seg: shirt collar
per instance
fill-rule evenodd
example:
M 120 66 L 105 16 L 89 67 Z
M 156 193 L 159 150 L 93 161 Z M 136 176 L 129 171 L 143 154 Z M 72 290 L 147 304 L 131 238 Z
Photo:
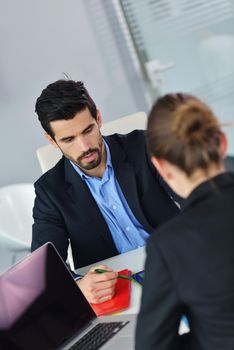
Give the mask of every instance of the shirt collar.
M 104 144 L 106 151 L 106 165 L 105 169 L 110 168 L 112 169 L 113 168 L 111 159 L 111 155 L 109 147 L 106 141 L 103 139 Z M 86 180 L 91 178 L 93 177 L 86 174 L 74 163 L 70 160 L 70 162 L 73 167 L 80 176 L 83 179 L 81 180 Z

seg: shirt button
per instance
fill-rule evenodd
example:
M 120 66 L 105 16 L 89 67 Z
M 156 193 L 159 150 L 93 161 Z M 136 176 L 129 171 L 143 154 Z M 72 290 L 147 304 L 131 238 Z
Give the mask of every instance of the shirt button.
M 118 206 L 114 205 L 111 207 L 115 210 L 118 208 L 116 207 Z
M 130 227 L 128 225 L 126 228 L 126 231 L 130 231 Z

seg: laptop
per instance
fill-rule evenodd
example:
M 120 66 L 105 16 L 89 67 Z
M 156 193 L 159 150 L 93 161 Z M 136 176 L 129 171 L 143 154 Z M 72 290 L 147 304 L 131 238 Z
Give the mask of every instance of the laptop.
M 0 275 L 0 349 L 13 350 L 67 350 L 86 349 L 85 343 L 92 342 L 92 347 L 87 347 L 87 349 L 113 349 L 134 349 L 134 338 L 136 319 L 136 315 L 125 315 L 97 317 L 90 305 L 74 281 L 71 274 L 55 248 L 51 243 L 47 243 Z M 101 340 L 97 340 L 96 329 Z

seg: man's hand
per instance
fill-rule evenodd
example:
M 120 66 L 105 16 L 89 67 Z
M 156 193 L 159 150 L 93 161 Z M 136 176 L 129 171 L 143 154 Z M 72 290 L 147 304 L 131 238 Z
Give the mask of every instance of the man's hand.
M 90 303 L 100 303 L 109 300 L 113 297 L 115 290 L 115 285 L 117 281 L 117 273 L 108 267 L 104 265 L 99 265 L 101 266 L 96 266 L 89 271 L 84 277 L 76 282 L 79 287 L 86 298 Z M 93 270 L 97 269 L 97 268 L 106 270 L 109 272 L 101 273 L 97 273 Z

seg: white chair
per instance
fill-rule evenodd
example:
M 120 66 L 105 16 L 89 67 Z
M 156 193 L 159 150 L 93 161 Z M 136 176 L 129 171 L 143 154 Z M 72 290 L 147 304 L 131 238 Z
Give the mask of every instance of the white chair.
M 53 167 L 59 160 L 62 156 L 62 155 L 61 151 L 57 148 L 51 145 L 52 144 L 47 144 L 47 145 L 39 147 L 36 152 L 37 153 L 37 157 L 42 171 L 42 173 L 44 173 Z
M 35 198 L 34 187 L 32 183 L 22 183 L 1 187 L 0 190 L 0 231 L 1 253 L 0 263 L 1 269 L 4 265 L 9 266 L 9 262 L 6 261 L 11 253 L 11 265 L 23 255 L 29 254 L 30 250 L 32 235 L 32 225 L 33 221 L 32 214 L 32 210 Z
M 110 135 L 116 133 L 125 134 L 130 132 L 135 129 L 145 129 L 146 127 L 147 117 L 145 112 L 140 112 L 122 117 L 109 122 L 103 123 L 101 130 L 102 134 L 105 135 Z
M 109 135 L 115 133 L 120 133 L 124 134 L 129 132 L 135 129 L 146 129 L 147 115 L 143 112 L 139 112 L 130 115 L 119 118 L 109 122 L 103 123 L 101 130 L 103 135 Z M 38 148 L 36 152 L 42 172 L 43 174 L 50 169 L 58 162 L 62 155 L 62 154 L 58 148 L 54 147 L 50 144 L 43 146 Z
M 8 240 L 5 244 L 10 244 L 12 247 L 13 242 L 10 242 L 11 237 L 17 244 L 18 241 L 18 251 L 15 247 L 11 249 L 19 252 L 19 249 L 23 249 L 25 246 L 29 248 L 25 251 L 31 251 L 32 229 L 33 219 L 32 215 L 33 205 L 34 207 L 35 194 L 34 187 L 32 183 L 26 183 L 24 184 L 16 184 L 7 186 L 0 188 L 0 229 L 5 235 Z M 71 268 L 74 269 L 74 265 L 70 249 L 69 247 L 68 258 L 68 262 Z M 12 259 L 14 260 L 14 256 Z
M 35 196 L 34 187 L 32 183 L 20 183 L 7 186 L 0 188 L 0 229 L 4 232 L 25 244 L 30 246 L 31 242 L 32 234 L 32 225 L 33 221 L 32 214 L 32 210 L 34 203 Z
M 14 264 L 19 260 L 25 256 L 30 253 L 30 246 L 29 246 L 14 238 L 8 235 L 0 230 L 0 273 Z

